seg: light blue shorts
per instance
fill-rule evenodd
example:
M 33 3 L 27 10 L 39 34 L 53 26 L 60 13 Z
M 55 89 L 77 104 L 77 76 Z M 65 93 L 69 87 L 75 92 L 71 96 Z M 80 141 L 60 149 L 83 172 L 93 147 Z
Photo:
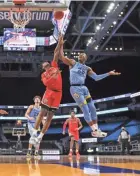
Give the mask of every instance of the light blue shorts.
M 87 98 L 91 98 L 91 96 L 87 87 L 85 86 L 71 86 L 70 88 L 70 92 L 72 96 L 75 101 L 79 106 L 83 104 L 83 102 L 84 104 Z

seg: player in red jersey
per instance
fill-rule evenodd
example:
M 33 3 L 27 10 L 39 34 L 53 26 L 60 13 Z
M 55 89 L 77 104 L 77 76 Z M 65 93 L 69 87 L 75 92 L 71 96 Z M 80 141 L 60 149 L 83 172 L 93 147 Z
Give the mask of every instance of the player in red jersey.
M 79 157 L 80 157 L 79 150 L 79 142 L 78 144 L 79 138 L 79 131 L 82 127 L 82 124 L 79 118 L 75 117 L 75 112 L 73 111 L 71 111 L 71 117 L 65 121 L 64 125 L 63 126 L 63 134 L 65 134 L 65 130 L 67 125 L 68 125 L 68 132 L 71 139 L 70 144 L 70 149 L 69 156 L 72 157 L 73 153 L 73 148 L 74 142 L 75 140 L 76 150 L 76 156 Z
M 48 129 L 50 125 L 52 119 L 55 113 L 56 109 L 58 109 L 59 106 L 61 101 L 62 93 L 62 80 L 61 73 L 58 67 L 58 63 L 60 47 L 61 43 L 60 43 L 62 35 L 61 37 L 60 35 L 58 44 L 54 52 L 54 56 L 53 60 L 51 64 L 49 62 L 45 62 L 42 64 L 42 68 L 44 71 L 41 76 L 42 81 L 45 86 L 46 86 L 46 90 L 42 99 L 41 104 L 41 110 L 37 118 L 33 132 L 33 133 L 30 139 L 34 145 L 38 145 L 41 141 L 45 133 Z M 38 137 L 37 136 L 37 131 L 44 116 L 48 117 L 47 118 L 42 130 Z

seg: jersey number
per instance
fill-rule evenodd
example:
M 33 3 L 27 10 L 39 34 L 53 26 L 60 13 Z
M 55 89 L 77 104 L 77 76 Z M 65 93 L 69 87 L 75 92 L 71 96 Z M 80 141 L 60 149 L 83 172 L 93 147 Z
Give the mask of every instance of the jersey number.
M 85 74 L 85 70 L 80 67 L 78 68 L 78 72 L 80 75 L 84 75 Z

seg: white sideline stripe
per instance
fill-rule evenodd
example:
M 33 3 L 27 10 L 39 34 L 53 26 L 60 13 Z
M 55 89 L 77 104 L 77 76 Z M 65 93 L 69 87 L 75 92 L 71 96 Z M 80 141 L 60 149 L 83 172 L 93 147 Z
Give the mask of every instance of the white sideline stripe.
M 97 112 L 97 115 L 109 114 L 112 113 L 123 112 L 128 111 L 128 107 L 122 107 L 124 108 L 119 108 L 115 109 L 107 110 Z M 16 119 L 21 120 L 27 120 L 27 118 L 25 117 L 5 117 L 1 116 L 0 119 L 1 120 L 18 120 Z M 54 116 L 53 120 L 54 119 L 65 119 L 70 117 L 70 115 L 61 115 L 59 116 Z M 83 114 L 77 114 L 76 117 L 82 118 L 83 116 L 84 118 Z

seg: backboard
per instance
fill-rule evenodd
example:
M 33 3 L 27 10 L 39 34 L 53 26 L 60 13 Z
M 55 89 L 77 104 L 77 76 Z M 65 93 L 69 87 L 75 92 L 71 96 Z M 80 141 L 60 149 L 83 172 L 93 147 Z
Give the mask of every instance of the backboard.
M 26 136 L 26 129 L 24 128 L 13 128 L 12 135 L 13 136 Z

